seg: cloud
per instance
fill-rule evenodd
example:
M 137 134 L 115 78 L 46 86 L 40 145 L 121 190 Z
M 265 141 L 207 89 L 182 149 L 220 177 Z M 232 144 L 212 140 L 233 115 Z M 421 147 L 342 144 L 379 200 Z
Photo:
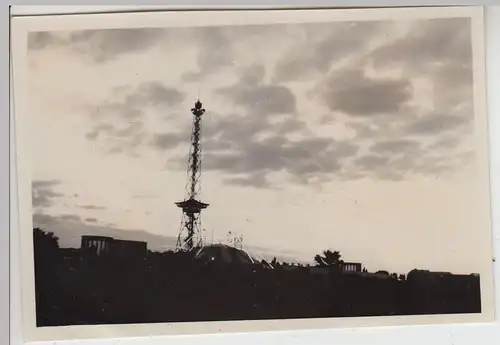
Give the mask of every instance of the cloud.
M 79 222 L 81 221 L 81 217 L 77 215 L 66 214 L 58 216 L 63 220 L 74 222 Z
M 354 140 L 362 146 L 368 148 L 347 164 L 339 175 L 345 180 L 365 177 L 389 180 L 401 180 L 413 175 L 441 176 L 463 168 L 471 161 L 466 153 L 472 150 L 471 138 L 474 123 L 471 37 L 469 20 L 465 18 L 444 18 L 436 20 L 418 20 L 411 25 L 406 33 L 395 39 L 387 39 L 372 51 L 367 50 L 361 64 L 348 68 L 347 72 L 340 70 L 331 74 L 315 90 L 321 90 L 324 101 L 332 113 L 324 118 L 329 121 L 340 112 L 351 117 L 345 124 L 354 131 Z M 432 96 L 430 107 L 423 107 L 415 97 L 415 88 L 409 84 L 416 80 L 424 80 L 431 86 L 425 91 Z M 369 77 L 361 71 L 397 71 L 398 78 L 384 79 Z
M 430 150 L 443 149 L 453 149 L 460 145 L 461 141 L 461 137 L 452 136 L 450 137 L 446 137 L 431 144 L 429 147 Z
M 225 88 L 220 90 L 228 99 L 236 105 L 242 107 L 248 111 L 250 111 L 256 116 L 276 115 L 294 113 L 296 110 L 296 101 L 294 93 L 288 88 L 281 85 L 262 85 L 249 87 L 241 85 L 241 86 Z
M 32 183 L 32 207 L 38 209 L 48 208 L 54 204 L 56 199 L 65 195 L 53 190 L 62 182 L 58 180 L 33 180 Z
M 394 41 L 381 46 L 370 54 L 370 59 L 375 68 L 401 68 L 408 74 L 424 76 L 433 81 L 435 94 L 439 95 L 435 101 L 436 111 L 463 102 L 471 102 L 473 97 L 472 92 L 473 79 L 471 26 L 469 18 L 438 18 L 440 19 L 419 20 L 414 23 L 407 34 Z
M 296 95 L 286 86 L 263 83 L 267 72 L 261 64 L 251 64 L 238 71 L 240 76 L 234 84 L 217 90 L 222 97 L 238 106 L 234 114 L 205 113 L 204 118 L 211 120 L 202 124 L 203 170 L 208 171 L 216 171 L 222 174 L 228 184 L 245 186 L 264 187 L 269 185 L 269 176 L 278 173 L 288 176 L 292 179 L 306 183 L 316 175 L 331 174 L 340 169 L 342 160 L 357 153 L 359 148 L 356 144 L 336 141 L 329 137 L 318 137 L 308 129 L 307 125 L 297 117 Z M 155 146 L 163 150 L 170 150 L 178 146 L 181 138 L 187 143 L 185 136 L 175 132 L 157 134 L 153 141 Z M 185 170 L 185 155 L 169 161 L 169 167 Z M 288 137 L 292 134 L 299 134 L 302 138 L 292 140 Z M 188 133 L 187 127 L 183 132 Z
M 159 42 L 168 47 L 195 54 L 197 69 L 184 72 L 181 82 L 199 81 L 210 76 L 216 76 L 206 92 L 224 102 L 224 109 L 209 110 L 205 113 L 202 128 L 203 170 L 221 173 L 227 184 L 246 186 L 267 186 L 277 178 L 309 183 L 314 177 L 352 179 L 362 176 L 398 179 L 405 174 L 424 172 L 423 164 L 436 167 L 453 167 L 457 156 L 462 153 L 467 130 L 471 128 L 472 109 L 470 23 L 465 19 L 440 19 L 401 23 L 383 22 L 344 22 L 312 24 L 193 28 L 159 31 L 140 31 L 131 38 L 146 37 L 144 42 L 132 42 L 130 49 L 126 49 L 122 35 L 112 31 L 84 32 L 74 34 L 40 35 L 33 46 L 65 45 L 95 47 L 110 37 L 119 37 L 105 56 L 114 56 L 141 51 Z M 177 106 L 183 103 L 186 96 L 177 82 L 174 88 L 153 80 L 135 87 L 123 86 L 113 89 L 102 103 L 88 105 L 94 124 L 86 136 L 89 140 L 102 142 L 109 152 L 133 153 L 140 149 L 154 148 L 158 153 L 173 155 L 168 160 L 169 167 L 185 170 L 187 149 L 180 156 L 177 149 L 188 144 L 192 125 L 178 119 L 170 131 L 152 130 L 148 118 L 149 111 L 175 114 Z M 304 106 L 320 101 L 316 106 L 326 113 L 322 126 L 348 127 L 355 136 L 344 140 L 334 140 L 331 136 L 314 133 L 320 124 L 310 117 L 305 122 L 302 118 Z M 264 35 L 268 44 L 276 42 L 276 52 L 283 52 L 274 65 L 257 54 L 247 54 Z M 422 91 L 419 82 L 432 85 L 424 94 L 434 91 L 435 96 L 429 110 L 419 103 L 418 92 Z M 442 153 L 442 162 L 436 162 L 429 158 Z M 222 75 L 234 81 L 222 83 Z M 405 33 L 407 23 L 413 23 Z
M 79 205 L 76 207 L 88 210 L 102 210 L 106 209 L 106 208 L 102 206 L 92 205 Z
M 62 183 L 60 182 L 62 181 L 53 179 L 51 180 L 36 180 L 32 181 L 32 188 L 39 189 L 51 188 Z
M 69 47 L 82 56 L 87 57 L 94 62 L 101 63 L 108 62 L 122 55 L 144 51 L 158 43 L 159 41 L 168 39 L 168 34 L 167 30 L 159 28 L 137 28 L 131 29 L 121 28 L 119 29 L 107 29 L 76 31 L 68 34 L 61 32 L 33 32 L 28 34 L 28 49 L 33 50 L 45 49 L 52 46 Z
M 146 129 L 144 125 L 145 117 L 144 112 L 148 109 L 171 109 L 183 102 L 185 98 L 185 94 L 180 90 L 166 86 L 156 81 L 149 81 L 141 84 L 134 88 L 124 87 L 117 87 L 112 90 L 108 99 L 98 104 L 93 104 L 88 106 L 92 119 L 97 122 L 90 131 L 86 134 L 86 138 L 90 140 L 103 140 L 107 145 L 109 152 L 118 153 L 123 152 L 134 153 L 134 149 L 145 143 L 151 134 Z M 155 138 L 155 142 L 158 141 L 161 145 L 161 139 Z
M 370 151 L 374 153 L 386 154 L 387 153 L 394 154 L 401 153 L 406 154 L 416 151 L 420 146 L 420 142 L 407 139 L 398 139 L 396 140 L 391 140 L 381 141 L 376 143 L 370 147 Z
M 286 86 L 277 84 L 267 84 L 263 82 L 267 72 L 262 64 L 252 64 L 239 70 L 239 77 L 236 83 L 227 87 L 222 87 L 217 90 L 219 94 L 223 96 L 225 100 L 229 101 L 235 105 L 242 108 L 254 116 L 263 117 L 271 115 L 290 114 L 296 112 L 296 98 L 294 93 Z
M 377 139 L 369 146 L 369 150 L 361 154 L 350 162 L 339 175 L 345 180 L 364 178 L 372 178 L 397 181 L 405 179 L 415 175 L 434 176 L 452 173 L 458 169 L 462 169 L 471 162 L 474 152 L 460 146 L 463 140 L 461 136 L 450 136 L 427 143 L 416 140 L 403 138 L 395 139 Z
M 437 62 L 447 65 L 463 64 L 470 65 L 472 60 L 471 37 L 470 18 L 440 18 L 438 19 L 416 20 L 410 29 L 407 34 L 394 41 L 382 46 L 375 51 L 372 56 L 377 65 L 396 64 L 403 64 L 407 67 L 413 69 L 429 68 Z
M 142 83 L 133 89 L 126 87 L 116 87 L 111 93 L 110 98 L 118 98 L 115 100 L 106 100 L 100 104 L 90 105 L 90 108 L 94 116 L 105 116 L 110 114 L 114 114 L 126 119 L 132 120 L 140 118 L 143 113 L 143 109 L 147 107 L 166 107 L 175 106 L 181 103 L 185 99 L 185 94 L 179 90 L 174 88 L 168 87 L 157 81 L 151 81 Z
M 197 49 L 196 60 L 197 68 L 193 71 L 186 71 L 183 75 L 183 81 L 188 82 L 198 82 L 208 78 L 227 69 L 235 68 L 237 64 L 235 57 L 240 47 L 252 47 L 252 40 L 256 42 L 262 41 L 261 37 L 266 37 L 269 39 L 271 35 L 284 30 L 284 25 L 271 25 L 267 26 L 259 25 L 251 26 L 211 27 L 195 28 L 191 28 L 182 32 L 184 41 L 189 43 Z
M 209 76 L 223 68 L 233 66 L 233 55 L 232 46 L 233 42 L 227 35 L 228 29 L 216 27 L 208 27 L 201 30 L 193 30 L 192 35 L 197 48 L 197 54 L 196 61 L 198 70 L 194 71 L 188 71 L 183 74 L 183 79 L 188 82 L 201 80 Z
M 425 135 L 434 135 L 449 131 L 453 131 L 454 130 L 470 123 L 471 119 L 464 116 L 437 114 L 431 115 L 413 122 L 407 125 L 405 129 L 408 134 Z
M 143 241 L 147 242 L 149 250 L 163 250 L 175 248 L 176 242 L 176 238 L 151 234 L 145 231 L 129 229 L 123 229 L 108 225 L 96 224 L 93 217 L 85 220 L 92 224 L 83 223 L 77 215 L 50 215 L 36 212 L 33 216 L 33 227 L 38 227 L 43 230 L 52 232 L 59 237 L 61 247 L 80 247 L 81 241 L 81 236 L 85 235 L 106 236 L 124 240 Z
M 286 82 L 300 79 L 309 78 L 320 77 L 330 71 L 333 64 L 358 52 L 366 51 L 372 39 L 381 33 L 390 30 L 392 23 L 380 21 L 376 22 L 365 21 L 367 22 L 342 22 L 322 24 L 308 24 L 301 26 L 303 33 L 300 39 L 295 39 L 295 42 L 277 62 L 273 73 L 276 81 Z
M 49 46 L 53 46 L 63 44 L 63 41 L 57 36 L 50 32 L 39 31 L 41 32 L 30 32 L 28 35 L 28 50 L 34 50 L 43 49 Z
M 368 170 L 369 171 L 384 166 L 389 160 L 389 158 L 385 156 L 370 154 L 360 157 L 355 160 L 356 167 L 364 171 Z
M 246 176 L 227 177 L 224 182 L 229 185 L 233 185 L 246 187 L 265 188 L 271 187 L 271 184 L 267 177 L 265 173 L 257 173 Z
M 259 121 L 247 115 L 239 121 L 235 120 L 220 123 L 222 124 L 211 129 L 211 139 L 204 145 L 203 162 L 203 171 L 216 171 L 222 173 L 227 183 L 234 185 L 261 187 L 269 186 L 268 176 L 278 172 L 288 175 L 293 179 L 306 183 L 309 179 L 322 174 L 331 175 L 341 168 L 340 161 L 357 153 L 358 149 L 357 144 L 350 142 L 337 142 L 331 138 L 310 136 L 303 139 L 292 141 L 286 138 L 286 131 L 274 133 L 272 124 L 266 124 L 264 119 Z M 175 162 L 178 168 L 185 169 L 185 157 L 179 157 Z M 265 138 L 259 138 L 259 133 L 271 133 Z
M 189 138 L 188 135 L 189 132 L 186 131 L 185 133 L 180 132 L 158 133 L 154 134 L 151 143 L 153 146 L 161 150 L 172 149 L 184 144 L 188 143 Z
M 393 78 L 378 78 L 368 77 L 361 69 L 352 69 L 345 71 L 336 71 L 331 73 L 326 82 L 321 86 L 321 95 L 323 100 L 330 110 L 342 112 L 354 116 L 370 116 L 382 114 L 394 114 L 401 110 L 405 104 L 412 98 L 412 91 L 409 79 Z

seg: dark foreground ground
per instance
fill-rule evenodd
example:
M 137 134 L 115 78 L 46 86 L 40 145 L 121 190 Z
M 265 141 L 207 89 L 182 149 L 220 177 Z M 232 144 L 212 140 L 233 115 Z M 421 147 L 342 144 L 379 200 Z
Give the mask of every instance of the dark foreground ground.
M 306 267 L 282 267 L 271 269 L 256 265 L 208 264 L 185 257 L 172 255 L 165 257 L 159 256 L 133 261 L 100 258 L 66 261 L 54 252 L 35 255 L 36 264 L 37 318 L 38 326 L 50 326 L 88 324 L 107 324 L 271 319 L 400 315 L 468 313 L 481 313 L 479 276 L 473 275 L 445 275 L 414 271 L 403 279 L 389 276 L 383 277 L 367 274 L 342 274 L 331 268 L 313 269 Z

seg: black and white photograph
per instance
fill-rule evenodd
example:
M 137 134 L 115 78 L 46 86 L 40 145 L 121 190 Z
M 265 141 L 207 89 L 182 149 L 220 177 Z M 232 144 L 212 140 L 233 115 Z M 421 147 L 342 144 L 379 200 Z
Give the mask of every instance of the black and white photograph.
M 69 339 L 107 334 L 187 334 L 202 326 L 201 332 L 251 330 L 483 321 L 493 320 L 493 286 L 482 11 L 473 8 L 164 12 L 16 18 L 13 22 L 14 37 L 15 133 L 23 279 L 23 306 L 26 331 L 33 340 Z M 99 326 L 116 331 L 97 331 Z

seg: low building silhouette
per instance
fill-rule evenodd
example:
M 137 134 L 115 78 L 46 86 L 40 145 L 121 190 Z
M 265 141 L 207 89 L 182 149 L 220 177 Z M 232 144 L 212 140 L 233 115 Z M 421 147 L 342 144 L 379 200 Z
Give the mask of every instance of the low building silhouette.
M 345 262 L 341 264 L 342 272 L 345 273 L 358 273 L 362 271 L 362 265 L 361 263 Z
M 135 257 L 146 257 L 147 253 L 147 242 L 115 239 L 111 237 L 97 236 L 82 236 L 81 245 L 81 251 L 83 256 L 93 255 L 98 256 L 108 255 L 113 256 L 124 256 L 132 258 Z

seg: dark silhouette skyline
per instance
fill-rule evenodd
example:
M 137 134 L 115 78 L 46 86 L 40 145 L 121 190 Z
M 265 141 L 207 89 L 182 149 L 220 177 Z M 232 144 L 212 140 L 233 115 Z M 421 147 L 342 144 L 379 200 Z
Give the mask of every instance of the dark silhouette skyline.
M 83 249 L 63 249 L 58 247 L 58 237 L 35 227 L 33 231 L 35 264 L 36 318 L 38 327 L 49 326 L 173 322 L 248 320 L 338 317 L 481 313 L 480 281 L 478 274 L 460 275 L 415 269 L 405 274 L 390 273 L 384 271 L 368 272 L 358 263 L 344 263 L 339 252 L 326 250 L 315 257 L 316 265 L 298 265 L 275 261 L 267 262 L 254 260 L 238 248 L 225 245 L 208 245 L 200 251 L 156 252 L 148 251 L 143 243 L 93 236 L 82 238 Z

